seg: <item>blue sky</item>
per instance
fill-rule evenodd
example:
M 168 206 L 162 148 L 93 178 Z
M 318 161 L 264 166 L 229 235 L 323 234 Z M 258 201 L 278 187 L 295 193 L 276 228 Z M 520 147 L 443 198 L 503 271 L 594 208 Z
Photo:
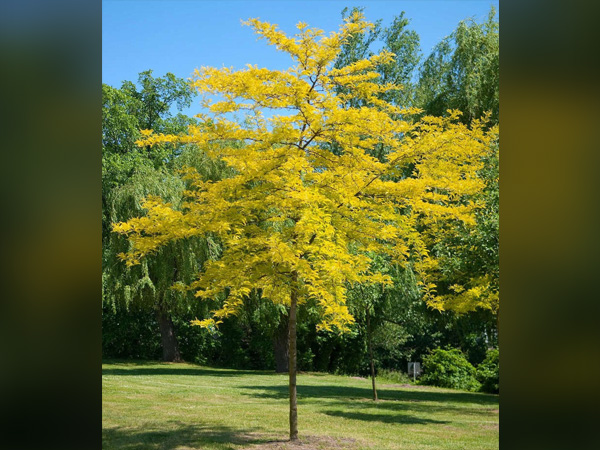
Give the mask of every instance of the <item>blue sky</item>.
M 195 0 L 179 1 L 137 0 L 121 1 L 102 0 L 102 82 L 117 87 L 125 80 L 136 81 L 139 72 L 150 69 L 159 77 L 170 71 L 179 77 L 189 78 L 196 67 L 206 66 L 242 68 L 249 63 L 272 69 L 286 69 L 290 64 L 286 55 L 277 51 L 263 40 L 259 41 L 250 28 L 241 24 L 241 20 L 256 17 L 278 25 L 285 32 L 294 34 L 296 22 L 303 21 L 328 33 L 338 29 L 341 22 L 341 11 L 344 7 L 364 6 L 366 18 L 371 21 L 383 18 L 383 26 L 388 25 L 402 10 L 411 21 L 409 26 L 420 35 L 422 52 L 427 55 L 435 44 L 454 30 L 459 21 L 469 17 L 481 21 L 485 19 L 492 5 L 499 9 L 499 0 L 467 0 L 457 1 L 423 0 L 402 1 L 398 0 L 377 1 L 311 0 L 298 1 L 284 0 Z

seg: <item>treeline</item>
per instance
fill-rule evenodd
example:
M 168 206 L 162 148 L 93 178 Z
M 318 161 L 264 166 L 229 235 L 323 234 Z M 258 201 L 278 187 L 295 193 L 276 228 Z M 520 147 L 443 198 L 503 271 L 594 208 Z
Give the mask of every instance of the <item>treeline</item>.
M 180 134 L 198 120 L 179 113 L 193 102 L 195 94 L 187 83 L 171 74 L 156 78 L 151 71 L 140 73 L 137 84 L 126 80 L 119 88 L 103 85 L 102 182 L 103 302 L 102 307 L 103 357 L 178 360 L 230 367 L 287 371 L 287 307 L 261 301 L 259 293 L 251 293 L 240 314 L 226 320 L 218 329 L 208 330 L 189 325 L 192 319 L 205 317 L 218 306 L 216 302 L 197 300 L 191 291 L 172 288 L 192 283 L 205 261 L 219 256 L 221 249 L 217 239 L 188 239 L 169 244 L 134 267 L 127 267 L 117 255 L 128 250 L 129 241 L 112 232 L 112 224 L 144 215 L 141 200 L 149 196 L 159 196 L 177 207 L 183 200 L 184 185 L 180 170 L 191 165 L 206 179 L 216 180 L 227 175 L 226 165 L 211 162 L 194 145 L 140 147 L 135 144 L 144 128 L 167 134 Z M 486 183 L 475 225 L 447 224 L 435 232 L 444 238 L 428 250 L 441 261 L 436 273 L 437 294 L 435 303 L 425 304 L 417 278 L 410 267 L 385 266 L 394 281 L 393 288 L 355 287 L 349 291 L 348 305 L 356 323 L 350 335 L 316 330 L 319 316 L 309 302 L 298 309 L 298 370 L 364 375 L 380 369 L 406 371 L 408 361 L 422 361 L 435 348 L 461 349 L 469 363 L 476 366 L 489 359 L 489 349 L 498 348 L 499 309 L 498 222 L 499 200 L 498 165 L 499 142 L 490 148 L 480 175 Z M 339 69 L 371 55 L 375 48 L 385 48 L 397 55 L 394 62 L 378 65 L 379 82 L 403 85 L 403 90 L 383 93 L 385 100 L 397 105 L 423 109 L 423 115 L 447 116 L 449 110 L 459 109 L 464 124 L 488 115 L 490 127 L 499 123 L 498 24 L 493 9 L 484 23 L 466 19 L 426 57 L 421 54 L 418 35 L 402 12 L 385 28 L 379 20 L 369 32 L 355 35 L 344 46 L 334 65 Z M 386 148 L 372 149 L 372 157 L 386 159 Z M 360 101 L 350 98 L 348 107 L 360 107 Z M 342 15 L 349 18 L 351 11 L 343 10 Z M 337 152 L 334 142 L 327 149 Z

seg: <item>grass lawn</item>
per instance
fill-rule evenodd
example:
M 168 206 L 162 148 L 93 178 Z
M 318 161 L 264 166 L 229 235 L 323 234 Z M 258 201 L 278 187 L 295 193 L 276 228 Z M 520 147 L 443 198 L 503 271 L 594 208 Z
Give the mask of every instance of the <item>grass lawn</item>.
M 143 450 L 232 449 L 392 449 L 450 449 L 473 450 L 498 449 L 499 422 L 498 411 L 498 396 L 416 386 L 379 384 L 379 402 L 371 401 L 370 380 L 316 373 L 299 373 L 298 378 L 298 415 L 300 446 L 292 445 L 286 441 L 288 434 L 288 400 L 287 375 L 258 371 L 219 369 L 189 364 L 175 364 L 151 362 L 111 362 L 103 364 L 102 376 L 103 396 L 103 449 Z

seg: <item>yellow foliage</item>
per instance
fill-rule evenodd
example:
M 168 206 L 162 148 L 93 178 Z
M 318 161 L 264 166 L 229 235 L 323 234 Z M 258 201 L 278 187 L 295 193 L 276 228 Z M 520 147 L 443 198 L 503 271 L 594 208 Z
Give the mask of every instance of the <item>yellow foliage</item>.
M 471 279 L 467 286 L 455 285 L 451 287 L 453 294 L 438 296 L 429 299 L 428 304 L 433 308 L 440 310 L 451 310 L 460 313 L 464 313 L 480 309 L 485 309 L 497 314 L 499 310 L 499 293 L 497 288 L 492 285 L 490 277 L 485 276 Z
M 203 102 L 211 111 L 212 118 L 201 115 L 202 125 L 190 126 L 186 135 L 163 135 L 144 130 L 138 145 L 148 146 L 165 143 L 196 144 L 211 158 L 225 162 L 233 171 L 233 176 L 212 183 L 204 180 L 190 168 L 184 172 L 190 186 L 183 209 L 179 211 L 157 198 L 146 199 L 147 216 L 114 225 L 114 231 L 128 236 L 132 250 L 122 257 L 131 265 L 170 241 L 210 233 L 223 240 L 222 259 L 208 263 L 196 282 L 191 285 L 199 297 L 212 298 L 226 291 L 230 294 L 212 319 L 192 322 L 210 328 L 238 310 L 252 289 L 260 289 L 263 297 L 280 304 L 289 304 L 292 292 L 298 293 L 300 303 L 312 297 L 321 308 L 323 321 L 319 328 L 345 330 L 354 322 L 345 304 L 347 283 L 391 283 L 389 276 L 371 271 L 372 254 L 388 255 L 401 265 L 412 259 L 423 280 L 421 289 L 433 305 L 442 305 L 427 274 L 436 269 L 436 261 L 428 255 L 425 238 L 416 226 L 449 219 L 472 222 L 474 205 L 468 199 L 484 187 L 476 173 L 490 138 L 477 121 L 470 128 L 457 122 L 458 112 L 453 110 L 448 118 L 426 117 L 417 122 L 409 120 L 417 109 L 404 109 L 381 100 L 381 93 L 399 86 L 378 84 L 375 65 L 392 60 L 393 54 L 384 52 L 337 70 L 331 66 L 347 38 L 372 26 L 358 14 L 347 19 L 338 32 L 327 35 L 300 22 L 295 37 L 289 37 L 275 26 L 252 18 L 247 22 L 261 38 L 291 57 L 295 65 L 286 71 L 274 71 L 249 65 L 241 71 L 203 67 L 195 72 L 191 85 L 205 96 Z M 366 106 L 355 108 L 345 106 L 347 98 L 335 92 L 338 86 L 352 86 L 354 95 L 363 98 Z M 368 154 L 375 144 L 389 148 L 388 158 L 382 162 Z M 226 112 L 247 111 L 247 123 L 243 126 L 226 117 Z M 328 152 L 323 145 L 335 142 L 341 153 Z M 413 169 L 410 177 L 400 176 L 409 166 Z M 266 120 L 263 111 L 276 110 Z

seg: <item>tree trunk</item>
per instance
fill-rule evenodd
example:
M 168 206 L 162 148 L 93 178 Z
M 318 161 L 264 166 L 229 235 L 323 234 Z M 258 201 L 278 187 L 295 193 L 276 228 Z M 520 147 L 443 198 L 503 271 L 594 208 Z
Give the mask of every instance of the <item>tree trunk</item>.
M 295 286 L 297 278 L 297 274 L 294 274 L 292 278 L 293 285 L 291 292 L 291 302 L 289 316 L 289 387 L 290 409 L 289 419 L 290 429 L 290 441 L 298 441 L 297 408 L 297 397 L 296 374 L 297 357 L 296 350 L 296 319 L 297 297 L 297 287 Z
M 289 324 L 285 317 L 281 317 L 280 323 L 275 332 L 273 340 L 275 364 L 275 369 L 276 373 L 285 373 L 289 371 L 289 350 L 288 348 Z
M 367 327 L 367 335 L 368 347 L 370 363 L 371 374 L 373 395 L 373 400 L 377 402 L 378 398 L 376 388 L 375 372 L 372 345 L 372 341 L 370 321 L 370 314 L 368 306 L 366 311 Z
M 176 337 L 174 331 L 173 323 L 169 314 L 162 308 L 160 306 L 157 310 L 157 319 L 158 319 L 161 336 L 161 340 L 163 352 L 163 361 L 174 362 L 181 362 L 182 360 L 180 354 Z

